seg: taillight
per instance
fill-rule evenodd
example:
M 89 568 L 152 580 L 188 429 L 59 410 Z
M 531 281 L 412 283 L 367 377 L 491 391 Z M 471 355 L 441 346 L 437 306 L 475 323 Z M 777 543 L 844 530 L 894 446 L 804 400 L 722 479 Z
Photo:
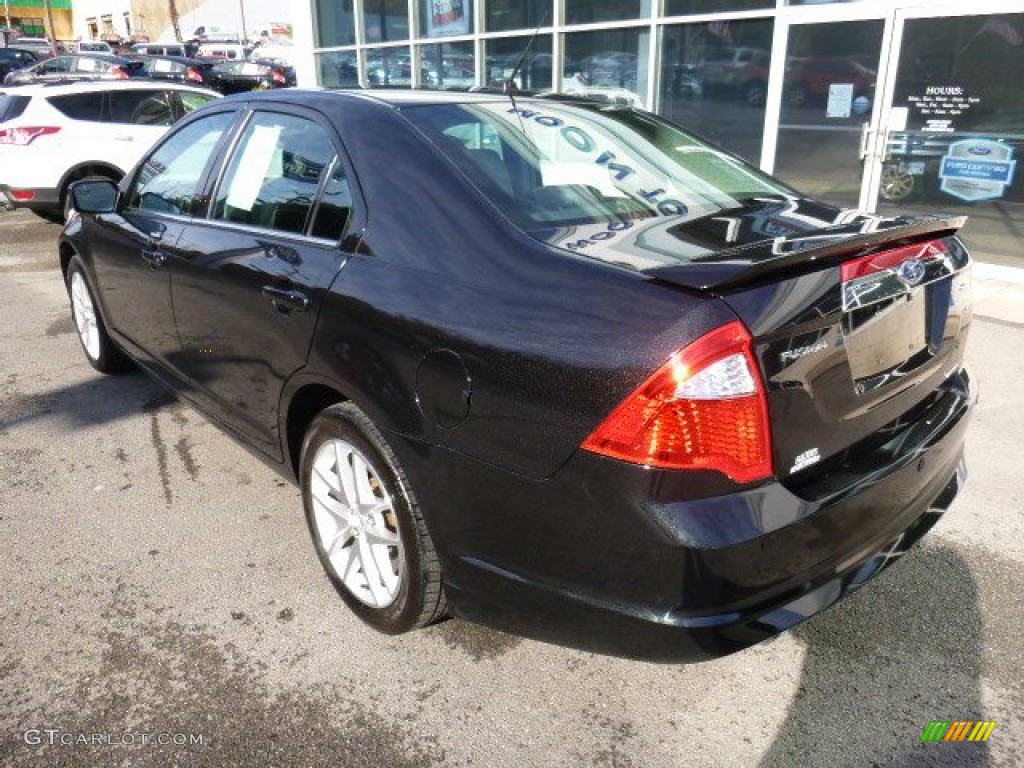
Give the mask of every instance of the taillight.
M 752 482 L 770 477 L 773 473 L 770 424 L 765 393 L 753 354 L 751 337 L 741 322 L 735 321 L 714 330 L 676 353 L 630 396 L 585 440 L 581 447 L 595 453 L 651 467 L 678 470 L 716 470 L 739 482 Z
M 925 260 L 939 256 L 948 252 L 947 246 L 940 240 L 932 240 L 926 242 L 893 248 L 845 262 L 841 265 L 841 278 L 844 283 L 879 272 L 897 267 L 908 259 L 914 259 Z
M 0 144 L 7 144 L 23 146 L 29 145 L 36 139 L 42 136 L 51 135 L 60 131 L 60 127 L 54 126 L 23 126 L 12 128 L 0 129 Z
M 185 79 L 190 82 L 198 83 L 202 84 L 203 82 L 202 76 L 198 70 L 193 67 L 188 67 L 185 72 Z
M 272 71 L 272 78 L 274 82 L 282 86 L 287 84 L 287 80 L 283 72 L 276 70 Z
M 116 65 L 112 70 L 114 74 L 116 79 L 123 80 L 131 79 L 130 78 L 126 71 L 122 68 Z

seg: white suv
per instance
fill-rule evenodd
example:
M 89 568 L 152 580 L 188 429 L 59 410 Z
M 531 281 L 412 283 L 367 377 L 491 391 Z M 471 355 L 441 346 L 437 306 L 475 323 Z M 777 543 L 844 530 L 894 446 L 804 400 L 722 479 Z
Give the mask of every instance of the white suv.
M 220 95 L 212 91 L 172 82 L 134 81 L 94 81 L 69 84 L 35 84 L 0 89 L 0 204 L 9 208 L 29 208 L 45 218 L 59 221 L 63 215 L 68 186 L 72 181 L 90 176 L 102 176 L 118 181 L 175 121 Z

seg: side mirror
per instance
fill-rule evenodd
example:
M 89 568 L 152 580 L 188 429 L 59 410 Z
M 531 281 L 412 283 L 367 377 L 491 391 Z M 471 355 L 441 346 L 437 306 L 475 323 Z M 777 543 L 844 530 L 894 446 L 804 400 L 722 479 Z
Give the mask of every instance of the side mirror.
M 83 179 L 72 183 L 69 188 L 71 207 L 81 213 L 97 214 L 113 212 L 116 208 L 118 193 L 118 186 L 112 181 L 106 178 Z

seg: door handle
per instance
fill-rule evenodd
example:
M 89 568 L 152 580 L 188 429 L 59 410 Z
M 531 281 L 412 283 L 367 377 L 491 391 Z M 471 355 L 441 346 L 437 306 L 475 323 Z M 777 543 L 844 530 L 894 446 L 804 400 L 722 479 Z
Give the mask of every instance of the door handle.
M 167 260 L 167 255 L 158 250 L 152 250 L 146 249 L 142 251 L 142 258 L 149 266 L 152 271 L 164 265 Z
M 280 310 L 282 306 L 289 310 L 304 311 L 308 309 L 310 304 L 309 296 L 299 291 L 282 288 L 271 285 L 266 285 L 262 287 L 262 294 L 271 299 L 275 306 Z
M 864 160 L 870 155 L 870 146 L 871 138 L 874 134 L 875 130 L 871 128 L 869 122 L 862 123 L 862 128 L 859 152 L 859 159 Z

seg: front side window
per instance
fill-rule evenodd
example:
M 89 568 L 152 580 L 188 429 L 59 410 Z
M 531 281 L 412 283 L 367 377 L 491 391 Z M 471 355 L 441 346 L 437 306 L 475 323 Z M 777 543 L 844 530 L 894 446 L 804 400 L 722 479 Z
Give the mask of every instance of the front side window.
M 211 115 L 186 126 L 166 140 L 143 164 L 128 193 L 128 206 L 142 210 L 188 215 L 201 208 L 203 202 L 198 196 L 206 168 L 220 140 L 234 120 L 234 112 Z
M 334 147 L 323 128 L 308 119 L 284 114 L 267 112 L 256 114 L 249 123 L 230 162 L 217 196 L 213 215 L 216 219 L 297 234 L 306 232 L 308 218 L 319 187 L 322 175 L 332 162 Z
M 508 101 L 486 104 L 407 107 L 402 112 L 438 146 L 500 210 L 523 229 L 543 239 L 553 228 L 622 222 L 658 217 L 676 217 L 681 222 L 739 208 L 754 198 L 777 198 L 793 194 L 791 190 L 732 156 L 647 113 L 625 108 L 530 102 L 520 102 L 516 109 Z
M 39 74 L 50 74 L 71 72 L 73 61 L 70 57 L 57 57 L 40 64 L 35 67 L 35 72 Z

